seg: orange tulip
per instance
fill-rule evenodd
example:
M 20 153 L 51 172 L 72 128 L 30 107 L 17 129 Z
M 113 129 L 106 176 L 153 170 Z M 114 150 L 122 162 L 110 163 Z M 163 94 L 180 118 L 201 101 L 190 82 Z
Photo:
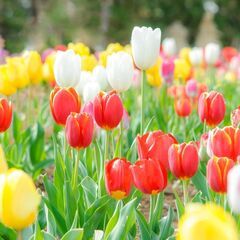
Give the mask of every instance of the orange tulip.
M 83 112 L 85 113 L 71 113 L 68 117 L 66 123 L 65 134 L 66 132 L 66 138 L 70 146 L 75 148 L 79 148 L 79 149 L 88 147 L 91 144 L 93 136 L 94 128 L 94 124 L 92 116 L 87 113 Z
M 100 92 L 95 98 L 93 104 L 94 102 L 94 115 L 96 123 L 102 128 L 107 129 L 105 130 L 110 130 L 118 126 L 122 119 L 123 113 L 123 106 L 122 102 L 120 98 L 115 91 L 112 91 L 107 93 L 103 92 Z
M 11 123 L 12 119 L 12 105 L 10 101 L 9 103 L 6 99 L 2 98 L 0 100 L 0 132 L 5 132 L 9 127 Z
M 213 191 L 220 193 L 226 193 L 227 189 L 227 176 L 229 171 L 234 165 L 234 161 L 226 157 L 221 157 L 219 158 L 214 156 L 214 157 L 210 159 L 207 165 L 207 180 L 210 187 Z
M 178 116 L 182 117 L 186 117 L 190 115 L 192 110 L 192 107 L 190 99 L 185 97 L 181 97 L 181 98 L 175 100 L 174 109 L 175 107 L 175 112 L 176 112 Z
M 211 92 L 203 92 L 199 98 L 198 105 L 198 113 L 199 117 L 202 122 L 206 122 L 207 125 L 213 127 L 219 124 L 224 118 L 225 113 L 226 109 L 225 102 L 224 98 L 221 93 L 215 91 L 211 91 Z
M 194 176 L 198 169 L 199 161 L 198 154 L 198 150 L 196 144 L 192 142 L 188 143 L 176 144 L 174 144 L 170 147 L 169 152 L 169 163 L 170 169 L 174 176 L 181 179 L 188 179 Z
M 55 87 L 52 91 L 50 95 L 50 106 L 52 115 L 56 123 L 60 125 L 65 125 L 66 123 L 67 118 L 71 112 L 73 112 L 80 113 L 81 103 L 79 96 L 73 88 L 67 88 Z
M 118 200 L 122 199 L 128 196 L 131 190 L 132 182 L 132 177 L 130 169 L 131 163 L 125 159 L 123 158 L 115 158 L 107 162 L 107 163 L 105 167 L 105 183 L 108 194 L 114 198 Z
M 217 128 L 212 131 L 209 136 L 208 141 L 207 147 L 208 153 L 211 157 L 215 155 L 215 156 L 220 157 L 227 157 L 233 160 L 233 161 L 237 161 L 240 156 L 240 129 L 229 126 L 228 126 L 221 129 Z
M 139 189 L 141 191 L 146 194 L 157 194 L 162 191 L 164 190 L 167 185 L 167 172 L 166 170 L 161 163 L 149 158 L 150 159 L 146 159 L 138 160 L 134 165 L 130 166 L 133 177 L 133 180 L 135 187 Z

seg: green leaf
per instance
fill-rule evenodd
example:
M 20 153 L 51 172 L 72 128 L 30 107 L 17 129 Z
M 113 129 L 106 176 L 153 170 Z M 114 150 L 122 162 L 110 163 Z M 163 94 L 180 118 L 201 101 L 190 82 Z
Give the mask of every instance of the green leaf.
M 56 238 L 49 233 L 46 232 L 42 230 L 43 236 L 44 236 L 44 240 L 56 240 Z
M 61 239 L 62 240 L 82 240 L 83 236 L 83 229 L 72 229 L 66 233 Z
M 12 229 L 5 227 L 1 222 L 0 225 L 0 236 L 4 239 L 14 240 L 17 239 L 17 233 Z
M 13 135 L 15 142 L 17 142 L 18 143 L 20 139 L 21 132 L 22 126 L 22 122 L 20 118 L 15 111 L 13 115 L 12 127 L 13 131 Z
M 160 224 L 161 224 L 160 231 L 161 235 L 160 236 L 160 240 L 165 240 L 169 237 L 170 237 L 174 230 L 173 229 L 171 226 L 173 221 L 173 211 L 171 207 L 169 207 L 168 214 L 167 216 L 161 219 Z
M 88 207 L 95 201 L 97 197 L 97 193 L 98 187 L 94 180 L 88 176 L 86 177 L 82 180 L 81 185 L 83 189 L 85 194 L 84 195 L 86 199 L 86 202 Z
M 176 200 L 175 202 L 177 210 L 178 215 L 178 219 L 180 219 L 180 218 L 184 213 L 185 210 L 183 202 L 182 202 L 177 193 L 178 192 L 174 192 L 174 193 Z
M 151 239 L 151 235 L 150 233 L 148 224 L 143 214 L 138 210 L 136 210 L 136 216 L 139 227 L 139 228 L 141 239 Z

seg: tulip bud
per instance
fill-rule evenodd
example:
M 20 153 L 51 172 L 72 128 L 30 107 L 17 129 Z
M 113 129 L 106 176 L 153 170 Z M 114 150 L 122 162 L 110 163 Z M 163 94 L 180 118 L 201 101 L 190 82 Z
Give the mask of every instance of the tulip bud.
M 83 98 L 85 103 L 93 100 L 97 95 L 100 91 L 100 87 L 98 83 L 95 81 L 93 80 L 87 83 L 86 84 L 83 91 Z
M 72 113 L 68 116 L 66 124 L 65 132 L 66 134 L 66 138 L 70 146 L 74 148 L 78 148 L 79 149 L 88 147 L 91 144 L 93 136 L 94 128 L 94 124 L 92 116 L 85 112 L 83 113 Z
M 81 69 L 81 59 L 79 55 L 75 54 L 73 50 L 69 50 L 65 51 L 58 51 L 56 57 L 54 65 L 54 71 L 55 79 L 57 83 L 60 87 L 74 87 L 78 82 L 80 77 Z
M 105 170 L 105 184 L 108 194 L 114 198 L 118 200 L 122 199 L 128 196 L 131 190 L 132 182 L 132 177 L 130 169 L 131 163 L 125 159 L 123 158 L 115 158 L 106 163 Z
M 240 129 L 231 127 L 232 126 L 228 126 L 221 129 L 217 128 L 210 132 L 207 145 L 207 150 L 210 157 L 216 156 L 219 157 L 227 157 L 231 159 L 236 162 L 237 161 L 239 156 L 240 156 Z
M 198 203 L 193 203 L 188 205 L 185 209 L 185 211 L 180 220 L 178 226 L 177 240 L 238 240 L 238 233 L 237 226 L 232 215 L 227 212 L 221 207 L 213 203 L 209 203 L 205 205 Z
M 50 95 L 50 107 L 52 115 L 56 123 L 60 125 L 65 125 L 67 118 L 70 114 L 72 112 L 80 113 L 81 103 L 79 96 L 73 88 L 66 88 L 55 87 L 52 91 Z
M 162 43 L 162 46 L 164 54 L 168 57 L 171 57 L 175 55 L 177 50 L 176 43 L 175 39 L 173 38 L 165 38 Z
M 106 69 L 102 66 L 96 66 L 93 71 L 93 80 L 97 82 L 99 84 L 100 88 L 100 89 L 104 91 L 105 90 L 109 87 L 107 78 L 107 74 Z
M 163 131 L 157 130 L 159 131 L 149 132 L 141 136 L 139 134 L 137 137 L 137 143 L 138 153 L 139 159 L 146 159 L 150 158 L 162 164 L 167 170 L 169 169 L 168 152 L 169 149 L 172 144 L 177 143 L 178 143 L 174 136 L 172 134 L 161 132 Z
M 146 159 L 138 160 L 135 164 L 130 167 L 132 174 L 135 187 L 139 189 L 141 191 L 146 194 L 157 194 L 162 191 L 164 190 L 167 185 L 167 172 L 163 165 L 156 161 L 150 158 Z
M 107 129 L 105 130 L 110 130 L 118 126 L 122 119 L 123 113 L 123 106 L 122 102 L 120 98 L 116 93 L 115 91 L 112 91 L 107 93 L 103 92 L 100 92 L 95 98 L 93 103 L 94 105 L 94 115 L 96 123 L 102 128 Z
M 13 228 L 17 230 L 21 230 L 29 226 L 35 222 L 40 202 L 40 197 L 37 191 L 33 181 L 30 176 L 21 170 L 14 169 L 9 169 L 5 174 L 0 175 L 0 220 L 5 226 Z
M 161 73 L 163 78 L 165 82 L 168 86 L 172 84 L 173 80 L 174 68 L 174 61 L 171 59 L 163 59 L 162 65 L 162 69 Z
M 240 183 L 240 165 L 236 165 L 230 170 L 229 171 L 227 179 L 227 194 L 228 200 L 230 207 L 234 213 L 239 214 L 240 212 L 240 187 L 239 189 Z
M 192 48 L 189 54 L 190 60 L 192 65 L 197 66 L 201 65 L 203 58 L 203 49 L 198 47 L 193 47 L 195 48 Z
M 192 112 L 192 108 L 191 101 L 190 102 L 189 98 L 185 97 L 181 97 L 177 99 L 176 98 L 174 105 L 175 112 L 176 112 L 178 116 L 183 117 L 188 117 L 191 113 Z
M 218 193 L 226 193 L 227 189 L 227 176 L 229 171 L 234 165 L 234 161 L 226 157 L 222 157 L 218 158 L 219 157 L 213 156 L 209 161 L 207 165 L 207 180 L 209 185 L 212 190 Z
M 119 92 L 122 92 L 128 90 L 131 85 L 133 80 L 134 70 L 132 59 L 131 55 L 125 52 L 121 51 L 120 52 L 114 53 L 108 57 L 107 62 L 107 66 L 106 70 L 107 70 L 108 81 L 111 87 L 115 90 Z
M 5 99 L 4 98 L 0 98 L 0 133 L 3 132 L 4 132 L 10 127 L 12 120 L 12 105 L 10 101 L 9 102 Z
M 209 160 L 209 157 L 207 153 L 207 145 L 209 134 L 210 133 L 206 133 L 202 134 L 202 135 L 200 139 L 199 155 L 200 160 L 202 161 Z
M 196 145 L 192 142 L 191 142 L 187 144 L 186 143 L 178 144 L 174 144 L 170 147 L 168 152 L 169 162 L 170 169 L 174 176 L 183 180 L 188 179 L 194 176 L 198 169 L 199 161 L 198 155 L 198 151 Z
M 191 98 L 192 98 L 196 97 L 198 93 L 198 89 L 197 82 L 195 79 L 190 79 L 192 80 L 187 81 L 185 88 L 186 92 L 186 95 Z
M 207 125 L 212 127 L 217 125 L 224 119 L 225 111 L 226 111 L 225 100 L 221 93 L 214 91 L 210 91 L 212 92 L 206 92 L 202 93 L 199 99 L 198 104 L 198 114 L 201 121 L 202 122 L 206 122 Z
M 205 48 L 205 57 L 206 63 L 210 65 L 214 65 L 217 61 L 219 59 L 220 53 L 220 48 L 218 44 L 214 43 L 208 43 Z
M 240 105 L 238 108 L 232 111 L 231 116 L 231 122 L 233 127 L 237 128 L 240 124 Z
M 161 30 L 158 28 L 154 29 L 145 27 L 134 27 L 131 38 L 132 52 L 134 61 L 137 67 L 142 70 L 146 70 L 154 65 L 159 55 L 160 48 L 161 34 Z

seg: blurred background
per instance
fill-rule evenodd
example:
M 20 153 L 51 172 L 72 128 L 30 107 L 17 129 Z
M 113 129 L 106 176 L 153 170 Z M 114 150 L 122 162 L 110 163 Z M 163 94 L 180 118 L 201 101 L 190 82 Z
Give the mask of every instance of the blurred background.
M 48 47 L 63 43 L 76 42 L 80 41 L 98 50 L 102 49 L 110 42 L 128 43 L 130 39 L 132 29 L 134 25 L 143 25 L 162 28 L 163 37 L 174 37 L 177 41 L 178 48 L 188 45 L 204 46 L 208 42 L 212 41 L 220 43 L 223 45 L 232 45 L 239 48 L 240 42 L 240 0 L 216 0 L 212 1 L 196 0 L 0 0 L 0 48 L 4 43 L 3 39 L 5 39 L 5 47 L 11 52 L 17 52 L 27 49 L 36 49 L 41 50 Z

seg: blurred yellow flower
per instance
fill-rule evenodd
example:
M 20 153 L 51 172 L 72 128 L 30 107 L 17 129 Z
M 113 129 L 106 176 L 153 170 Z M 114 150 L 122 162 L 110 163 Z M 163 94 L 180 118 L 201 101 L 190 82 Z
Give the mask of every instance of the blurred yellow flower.
M 237 80 L 236 76 L 232 71 L 231 73 L 230 71 L 225 74 L 225 79 L 230 82 L 235 82 Z
M 8 167 L 6 161 L 4 152 L 2 147 L 0 144 L 0 174 L 1 174 L 7 171 Z
M 191 49 L 186 47 L 184 48 L 182 48 L 179 53 L 179 58 L 184 59 L 190 66 L 191 64 L 189 54 Z
M 27 69 L 30 80 L 31 83 L 36 84 L 40 83 L 42 80 L 43 75 L 42 72 L 42 64 L 41 57 L 37 51 L 30 51 L 24 54 L 26 65 L 27 65 Z
M 5 65 L 0 65 L 0 93 L 4 95 L 9 96 L 13 94 L 17 91 L 16 87 L 14 87 L 10 81 L 7 73 L 8 65 L 4 64 Z
M 55 81 L 54 72 L 54 65 L 56 54 L 54 53 L 50 53 L 52 54 L 48 55 L 43 65 L 43 79 L 46 81 L 50 82 L 50 83 Z
M 237 240 L 238 236 L 236 224 L 232 217 L 229 213 L 225 212 L 223 208 L 214 204 L 209 204 L 203 205 L 195 203 L 196 204 L 191 204 L 186 207 L 185 214 L 181 218 L 178 227 L 177 240 Z
M 70 49 L 74 50 L 75 53 L 80 55 L 81 56 L 88 56 L 90 55 L 90 51 L 89 47 L 84 44 L 80 42 L 81 43 L 69 43 L 68 45 L 68 49 Z
M 30 81 L 27 69 L 27 65 L 26 65 L 24 57 L 20 56 L 22 57 L 8 57 L 6 61 L 8 66 L 7 68 L 7 72 L 9 80 L 14 87 L 18 88 L 22 88 L 27 86 L 30 82 Z
M 179 80 L 183 80 L 185 81 L 190 75 L 191 71 L 191 67 L 187 62 L 186 60 L 182 59 L 176 59 L 174 63 L 175 64 L 174 73 L 174 79 Z
M 5 225 L 14 229 L 19 230 L 23 229 L 29 226 L 34 223 L 38 212 L 38 207 L 40 203 L 41 198 L 37 191 L 33 181 L 30 176 L 21 170 L 14 169 L 10 169 L 5 173 L 0 176 L 0 221 Z
M 124 47 L 119 43 L 111 43 L 107 46 L 106 51 L 110 54 L 111 54 L 115 52 L 122 51 L 124 50 Z
M 83 56 L 81 57 L 82 63 L 81 61 L 82 65 L 82 70 L 88 71 L 92 71 L 97 64 L 97 60 L 95 56 L 92 54 L 92 55 L 87 56 Z
M 161 61 L 160 57 L 159 57 L 156 62 L 155 65 L 147 70 L 147 80 L 151 86 L 156 87 L 158 87 L 162 85 L 162 78 L 160 73 L 161 71 Z
M 99 61 L 100 65 L 104 66 L 105 68 L 107 63 L 107 58 L 109 54 L 108 55 L 107 51 L 103 51 L 99 53 Z

